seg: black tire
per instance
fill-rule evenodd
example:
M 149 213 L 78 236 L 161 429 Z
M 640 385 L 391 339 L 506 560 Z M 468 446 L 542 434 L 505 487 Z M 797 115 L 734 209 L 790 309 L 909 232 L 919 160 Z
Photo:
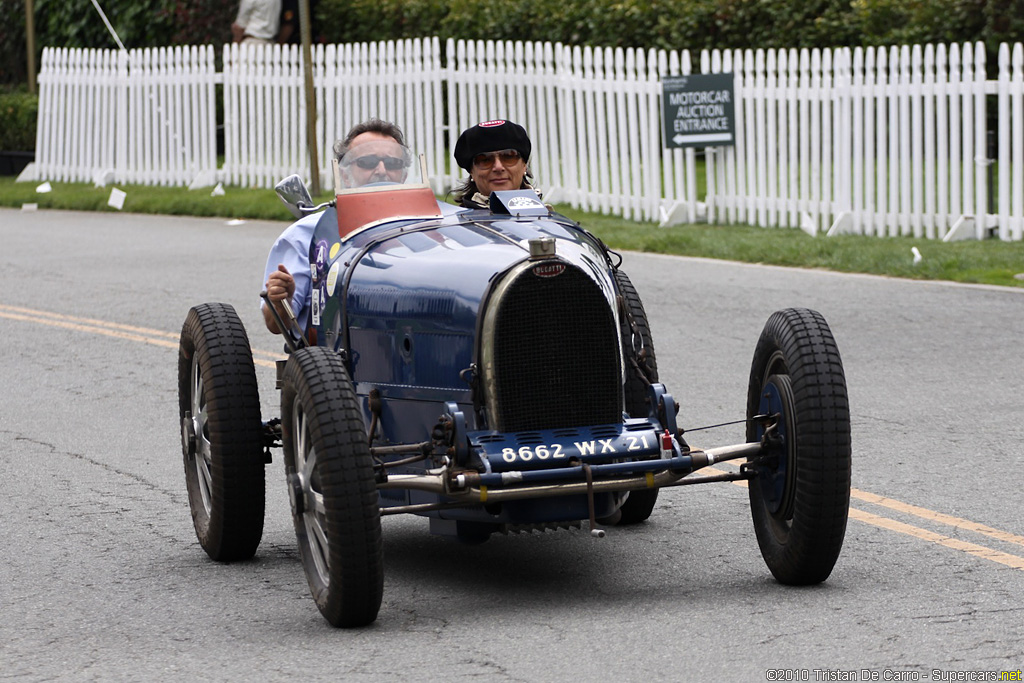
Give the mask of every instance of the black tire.
M 260 404 L 256 375 L 249 342 L 243 325 L 232 305 L 210 303 L 192 307 L 181 331 L 178 369 L 179 410 L 187 490 L 193 522 L 200 545 L 213 560 L 224 562 L 248 559 L 254 555 L 262 537 L 265 505 L 265 481 Z
M 762 555 L 773 576 L 784 585 L 807 585 L 822 582 L 831 574 L 843 544 L 848 516 L 851 480 L 851 449 L 849 405 L 843 365 L 831 330 L 819 312 L 805 309 L 787 309 L 774 313 L 766 324 L 755 349 L 748 388 L 747 417 L 747 441 L 760 440 L 763 428 L 748 419 L 762 412 L 783 412 L 779 427 L 784 439 L 767 458 L 752 459 L 757 477 L 749 481 L 748 487 L 754 527 Z
M 305 574 L 313 597 L 324 618 L 335 627 L 359 627 L 375 621 L 381 604 L 383 588 L 383 549 L 378 495 L 365 427 L 354 388 L 340 356 L 323 347 L 309 347 L 294 352 L 286 365 L 282 390 L 282 434 L 285 466 L 292 506 L 292 515 Z
M 649 384 L 658 381 L 657 362 L 651 332 L 641 299 L 624 271 L 616 270 L 615 277 L 626 314 L 620 317 L 620 326 L 625 367 L 624 395 L 626 412 L 632 417 L 647 417 L 649 413 Z M 633 490 L 619 510 L 620 515 L 617 524 L 628 525 L 644 522 L 651 516 L 659 494 L 659 489 Z

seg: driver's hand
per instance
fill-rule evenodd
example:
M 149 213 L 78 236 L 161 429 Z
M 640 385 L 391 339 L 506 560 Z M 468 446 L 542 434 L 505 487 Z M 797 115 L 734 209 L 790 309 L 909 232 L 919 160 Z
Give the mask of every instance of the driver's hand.
M 271 273 L 266 283 L 265 287 L 270 301 L 276 303 L 286 299 L 290 301 L 295 291 L 295 281 L 287 269 L 284 265 L 279 264 L 277 271 Z

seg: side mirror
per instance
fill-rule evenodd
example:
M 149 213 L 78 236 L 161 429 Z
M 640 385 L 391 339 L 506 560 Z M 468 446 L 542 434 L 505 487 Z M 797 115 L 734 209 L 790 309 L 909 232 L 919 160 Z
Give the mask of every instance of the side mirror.
M 300 175 L 294 174 L 280 181 L 275 187 L 275 191 L 294 217 L 301 218 L 314 208 L 312 198 Z

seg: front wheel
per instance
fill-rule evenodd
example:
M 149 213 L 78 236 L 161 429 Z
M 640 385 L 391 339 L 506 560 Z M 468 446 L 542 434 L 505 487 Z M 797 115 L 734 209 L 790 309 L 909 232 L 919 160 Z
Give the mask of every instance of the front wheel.
M 321 346 L 296 350 L 286 364 L 282 390 L 282 434 L 285 466 L 294 523 L 303 567 L 315 602 L 323 617 L 334 626 L 358 627 L 375 621 L 383 596 L 383 549 L 378 497 L 367 436 L 354 388 L 340 356 Z
M 778 415 L 776 436 L 770 436 L 767 452 L 749 462 L 757 476 L 749 482 L 748 491 L 756 535 L 765 564 L 780 583 L 803 586 L 824 581 L 833 569 L 843 543 L 848 516 L 851 480 L 851 449 L 849 405 L 843 365 L 832 332 L 819 312 L 806 309 L 787 309 L 774 313 L 767 322 L 755 349 L 748 386 L 746 441 L 760 441 L 764 427 L 750 419 L 757 415 Z
M 187 491 L 195 529 L 201 546 L 212 559 L 225 562 L 252 558 L 260 542 L 264 523 L 265 481 L 261 415 L 257 381 L 250 347 L 244 327 L 233 307 L 227 304 L 209 303 L 191 308 L 183 326 L 180 339 L 178 370 L 179 408 Z
M 627 275 L 622 270 L 616 270 L 615 277 L 622 303 L 620 313 L 620 330 L 624 359 L 625 374 L 624 391 L 625 408 L 630 417 L 637 418 L 647 417 L 649 413 L 649 385 L 658 381 L 657 362 L 649 323 L 640 297 Z M 637 524 L 646 521 L 653 512 L 659 493 L 658 489 L 632 490 L 619 510 L 618 524 L 623 525 Z

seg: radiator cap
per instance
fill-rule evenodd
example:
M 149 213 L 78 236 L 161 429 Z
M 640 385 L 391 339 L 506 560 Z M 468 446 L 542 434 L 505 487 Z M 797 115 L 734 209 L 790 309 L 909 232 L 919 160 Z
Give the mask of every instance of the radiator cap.
M 538 216 L 549 215 L 549 209 L 544 205 L 536 191 L 532 189 L 519 189 L 521 190 L 498 191 L 492 192 L 489 199 L 489 207 L 493 214 L 507 214 L 515 216 Z
M 536 260 L 548 258 L 555 256 L 556 252 L 556 242 L 554 238 L 550 237 L 545 237 L 541 238 L 533 238 L 528 240 L 530 256 L 530 260 Z

